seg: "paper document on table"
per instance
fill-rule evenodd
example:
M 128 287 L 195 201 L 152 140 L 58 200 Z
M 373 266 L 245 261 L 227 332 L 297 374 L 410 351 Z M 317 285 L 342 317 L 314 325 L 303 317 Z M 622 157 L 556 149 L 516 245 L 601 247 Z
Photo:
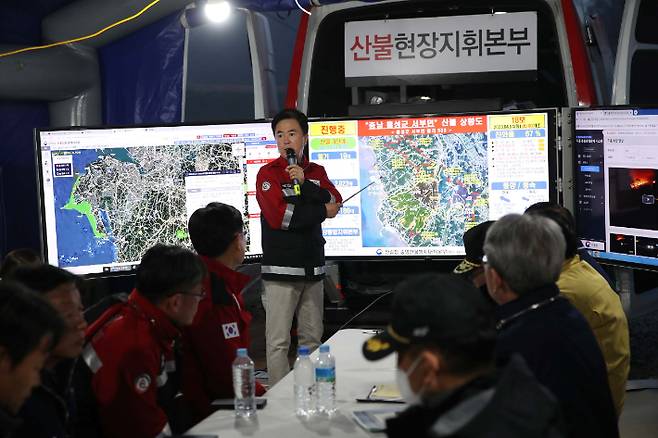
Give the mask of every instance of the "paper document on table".
M 363 402 L 383 402 L 402 403 L 404 402 L 396 385 L 392 383 L 388 384 L 378 384 L 373 386 L 365 398 L 360 398 L 356 401 Z
M 402 400 L 400 392 L 395 384 L 380 384 L 374 386 L 369 395 L 369 398 L 373 399 L 386 400 L 396 400 L 400 401 Z

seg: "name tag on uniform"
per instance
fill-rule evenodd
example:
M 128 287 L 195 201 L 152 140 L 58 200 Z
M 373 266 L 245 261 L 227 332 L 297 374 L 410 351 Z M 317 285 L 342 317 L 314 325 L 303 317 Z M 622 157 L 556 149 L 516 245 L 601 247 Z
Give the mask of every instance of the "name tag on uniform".
M 320 186 L 320 181 L 318 180 L 313 179 L 309 179 L 309 181 L 310 181 L 318 186 Z
M 225 339 L 230 339 L 239 337 L 240 335 L 237 323 L 234 322 L 232 323 L 223 324 L 222 326 L 223 332 Z

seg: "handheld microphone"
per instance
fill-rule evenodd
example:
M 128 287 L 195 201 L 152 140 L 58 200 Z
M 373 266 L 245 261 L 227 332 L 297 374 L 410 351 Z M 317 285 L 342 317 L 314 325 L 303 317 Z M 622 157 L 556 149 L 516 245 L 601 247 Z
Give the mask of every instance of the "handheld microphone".
M 286 156 L 288 163 L 288 165 L 297 165 L 297 157 L 295 151 L 291 148 L 286 148 Z M 301 189 L 298 178 L 294 178 L 292 179 L 294 191 L 297 196 L 301 195 Z

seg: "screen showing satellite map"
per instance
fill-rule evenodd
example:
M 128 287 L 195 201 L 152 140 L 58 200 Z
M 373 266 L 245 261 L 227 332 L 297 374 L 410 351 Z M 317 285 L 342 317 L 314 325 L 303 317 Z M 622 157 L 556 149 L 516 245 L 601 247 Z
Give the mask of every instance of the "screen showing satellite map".
M 466 230 L 481 222 L 511 213 L 522 213 L 531 203 L 552 200 L 550 160 L 557 161 L 554 156 L 555 127 L 553 110 L 544 112 L 458 115 L 453 116 L 323 121 L 311 122 L 309 146 L 311 160 L 323 165 L 345 199 L 362 188 L 368 187 L 345 203 L 337 217 L 326 221 L 323 228 L 327 256 L 403 256 L 422 257 L 463 255 L 462 235 Z
M 256 148 L 262 156 L 278 155 L 269 122 L 245 124 L 39 131 L 39 155 L 46 254 L 48 262 L 79 274 L 118 272 L 134 269 L 147 249 L 157 243 L 190 245 L 186 223 L 193 211 L 213 201 L 220 201 L 234 206 L 247 216 L 248 199 L 246 169 L 251 166 L 245 159 L 248 150 Z M 260 226 L 258 218 L 246 220 L 249 254 L 260 253 Z
M 555 193 L 555 171 L 550 164 L 555 147 L 555 111 L 525 113 L 476 114 L 429 117 L 317 121 L 310 122 L 308 153 L 312 161 L 323 165 L 346 201 L 337 216 L 322 223 L 328 257 L 423 257 L 463 255 L 462 238 L 464 231 L 480 222 L 523 210 L 537 201 L 551 200 Z M 190 245 L 186 224 L 193 211 L 215 201 L 232 205 L 244 213 L 247 235 L 247 256 L 261 254 L 260 210 L 255 197 L 256 176 L 261 166 L 279 157 L 269 122 L 233 124 L 57 130 L 39 130 L 38 143 L 45 251 L 48 262 L 79 274 L 102 274 L 134 270 L 146 249 L 157 243 Z

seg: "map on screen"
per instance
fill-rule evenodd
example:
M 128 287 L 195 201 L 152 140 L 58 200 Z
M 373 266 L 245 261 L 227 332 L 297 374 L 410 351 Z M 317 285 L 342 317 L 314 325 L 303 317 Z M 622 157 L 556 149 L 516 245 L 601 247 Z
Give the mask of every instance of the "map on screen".
M 64 266 L 86 264 L 96 261 L 103 263 L 138 261 L 146 250 L 157 243 L 175 244 L 187 241 L 186 190 L 184 182 L 186 175 L 202 172 L 216 172 L 220 174 L 239 174 L 241 162 L 233 154 L 230 144 L 211 144 L 196 145 L 168 145 L 134 148 L 112 148 L 100 150 L 91 150 L 73 154 L 69 151 L 53 153 L 53 160 L 70 160 L 72 172 L 67 179 L 64 171 L 54 179 L 55 207 L 57 225 L 60 230 L 58 244 L 61 262 Z M 71 215 L 70 210 L 82 215 Z
M 533 203 L 551 199 L 550 157 L 554 138 L 554 112 L 475 114 L 402 118 L 310 121 L 307 158 L 323 166 L 344 199 L 369 186 L 344 204 L 337 216 L 322 223 L 327 257 L 422 257 L 463 255 L 462 233 L 479 223 L 513 212 L 520 213 Z M 44 239 L 47 261 L 81 275 L 134 270 L 145 251 L 157 243 L 191 246 L 186 225 L 192 213 L 211 202 L 222 202 L 233 206 L 244 214 L 248 257 L 261 255 L 261 213 L 256 198 L 256 177 L 260 168 L 280 156 L 268 122 L 255 123 L 124 128 L 99 128 L 64 130 L 43 130 L 38 132 Z
M 361 175 L 378 181 L 382 190 L 368 192 L 362 197 L 363 243 L 366 247 L 396 246 L 423 247 L 451 245 L 461 246 L 465 223 L 478 223 L 488 219 L 488 188 L 487 145 L 484 133 L 461 133 L 440 135 L 409 135 L 372 136 L 360 138 L 361 164 L 367 175 Z M 366 218 L 378 218 L 372 222 Z
M 522 213 L 530 204 L 551 199 L 549 160 L 552 140 L 549 113 L 480 114 L 428 117 L 319 121 L 310 123 L 309 147 L 311 160 L 323 165 L 344 199 L 372 183 L 368 188 L 345 204 L 336 218 L 324 222 L 322 231 L 327 242 L 325 249 L 328 256 L 434 256 L 463 254 L 462 236 L 466 230 L 486 220 L 495 219 L 509 213 Z
M 133 269 L 147 249 L 158 243 L 191 246 L 187 232 L 187 222 L 193 211 L 214 201 L 226 202 L 245 214 L 247 201 L 244 152 L 247 145 L 266 146 L 273 143 L 268 123 L 257 124 L 146 128 L 129 128 L 41 132 L 41 150 L 43 197 L 48 261 L 78 273 L 112 272 Z M 249 242 L 249 222 L 245 220 Z

